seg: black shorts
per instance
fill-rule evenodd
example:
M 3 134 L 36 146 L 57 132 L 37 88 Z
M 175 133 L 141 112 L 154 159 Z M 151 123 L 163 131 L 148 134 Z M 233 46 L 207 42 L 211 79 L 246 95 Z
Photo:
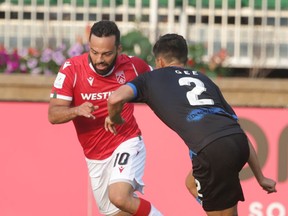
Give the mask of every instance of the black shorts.
M 239 177 L 239 173 L 249 158 L 249 147 L 247 138 L 245 134 L 235 134 L 223 137 L 216 140 L 211 143 L 192 158 L 193 168 L 193 174 L 197 183 L 198 197 L 202 206 L 205 211 L 217 211 L 226 209 L 232 207 L 237 204 L 238 201 L 244 201 L 244 197 Z

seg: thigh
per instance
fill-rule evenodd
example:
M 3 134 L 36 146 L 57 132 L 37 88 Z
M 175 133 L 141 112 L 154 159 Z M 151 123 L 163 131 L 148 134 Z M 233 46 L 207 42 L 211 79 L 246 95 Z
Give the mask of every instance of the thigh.
M 112 160 L 112 156 L 108 158 L 103 160 L 91 160 L 86 158 L 90 179 L 90 182 L 94 197 L 100 213 L 104 215 L 111 215 L 119 211 L 119 209 L 111 203 L 109 199 L 108 188 L 109 183 L 111 174 Z
M 131 184 L 134 189 L 140 191 L 142 194 L 144 185 L 143 179 L 146 157 L 146 151 L 144 143 L 142 137 L 137 137 L 128 140 L 124 142 L 114 151 L 113 155 L 111 173 L 111 177 L 109 183 L 110 184 L 118 182 L 127 182 Z
M 143 192 L 144 183 L 142 179 L 144 172 L 145 163 L 146 157 L 146 151 L 144 143 L 141 137 L 137 137 L 126 141 L 119 145 L 117 149 L 113 153 L 110 157 L 104 160 L 94 160 L 86 159 L 94 197 L 96 201 L 99 210 L 102 214 L 106 215 L 110 215 L 115 213 L 120 210 L 109 201 L 109 195 L 108 186 L 113 183 L 122 182 L 126 182 L 132 185 L 133 189 L 138 191 Z
M 211 143 L 193 158 L 193 174 L 196 180 L 199 198 L 202 202 L 203 207 L 205 211 L 213 211 L 226 209 L 232 207 L 239 201 L 243 201 L 244 197 L 239 178 L 239 172 L 247 161 L 249 156 L 249 148 L 246 136 L 241 134 L 235 134 L 218 139 Z

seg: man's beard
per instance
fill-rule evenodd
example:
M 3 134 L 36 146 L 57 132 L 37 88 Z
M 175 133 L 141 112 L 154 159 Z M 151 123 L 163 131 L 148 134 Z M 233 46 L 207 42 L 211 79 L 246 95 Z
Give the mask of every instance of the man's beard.
M 91 57 L 89 56 L 90 61 L 92 64 L 95 71 L 100 75 L 104 76 L 108 74 L 113 68 L 115 65 L 118 55 L 117 53 L 116 55 L 112 62 L 111 63 L 106 69 L 102 70 L 97 69 L 97 64 L 94 64 L 92 61 Z M 99 64 L 104 64 L 106 66 L 108 65 L 104 62 Z

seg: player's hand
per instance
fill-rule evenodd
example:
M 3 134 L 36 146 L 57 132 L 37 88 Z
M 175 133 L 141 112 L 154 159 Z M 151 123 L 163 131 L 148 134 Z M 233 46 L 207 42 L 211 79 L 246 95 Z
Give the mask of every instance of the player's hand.
M 93 112 L 99 108 L 99 106 L 94 106 L 92 103 L 88 102 L 84 102 L 84 103 L 77 107 L 75 107 L 75 112 L 77 116 L 83 116 L 87 118 L 89 118 L 96 119 L 96 118 L 93 114 Z
M 266 191 L 267 191 L 268 195 L 270 193 L 277 192 L 276 187 L 276 182 L 274 180 L 264 177 L 264 178 L 260 183 L 261 187 Z
M 115 126 L 117 125 L 115 124 L 123 124 L 125 122 L 123 118 L 122 120 L 121 116 L 120 119 L 116 122 L 118 123 L 113 122 L 108 115 L 105 119 L 104 126 L 106 131 L 109 131 L 115 135 L 117 134 L 117 131 Z
M 108 115 L 105 119 L 105 121 L 104 126 L 106 131 L 109 131 L 115 135 L 117 134 L 117 131 L 115 127 L 115 123 L 112 121 L 111 120 L 109 116 Z

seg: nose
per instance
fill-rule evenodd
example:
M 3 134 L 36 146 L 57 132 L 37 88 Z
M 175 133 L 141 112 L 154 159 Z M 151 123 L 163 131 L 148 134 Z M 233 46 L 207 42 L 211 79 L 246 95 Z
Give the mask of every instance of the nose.
M 96 64 L 103 63 L 104 63 L 103 55 L 101 54 L 97 54 L 95 58 L 96 62 Z

